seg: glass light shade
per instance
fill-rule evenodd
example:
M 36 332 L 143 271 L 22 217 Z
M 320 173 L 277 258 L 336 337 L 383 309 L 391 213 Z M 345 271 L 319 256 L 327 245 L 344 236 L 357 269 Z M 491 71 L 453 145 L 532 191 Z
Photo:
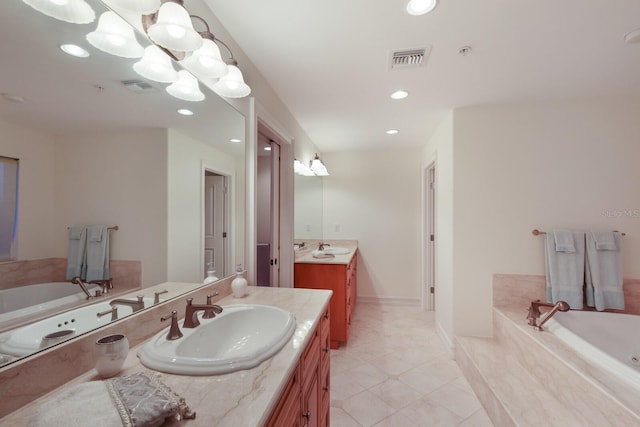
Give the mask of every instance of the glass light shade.
M 178 71 L 178 76 L 177 80 L 166 88 L 167 92 L 174 97 L 187 101 L 196 102 L 204 100 L 206 96 L 199 90 L 198 80 L 192 74 L 185 70 Z
M 203 39 L 203 43 L 202 47 L 198 49 L 180 62 L 191 71 L 204 77 L 213 78 L 219 78 L 225 75 L 228 71 L 228 66 L 222 59 L 220 50 L 216 43 L 209 39 Z
M 62 21 L 78 24 L 87 24 L 95 21 L 95 13 L 91 6 L 83 0 L 21 0 L 26 4 L 38 11 L 46 15 Z
M 412 15 L 421 15 L 426 14 L 432 11 L 435 7 L 437 3 L 437 0 L 409 0 L 406 7 L 407 12 Z
M 160 48 L 155 45 L 151 45 L 146 47 L 142 58 L 133 65 L 134 70 L 140 75 L 150 80 L 163 83 L 171 83 L 177 80 L 178 74 L 173 67 L 172 61 L 168 55 L 163 52 Z
M 97 28 L 86 36 L 87 40 L 95 47 L 105 52 L 116 56 L 128 58 L 138 58 L 143 56 L 144 49 L 136 40 L 133 28 L 125 21 L 113 11 L 107 11 L 100 16 Z
M 219 79 L 212 87 L 215 92 L 221 96 L 232 98 L 241 98 L 249 95 L 251 91 L 250 87 L 245 83 L 241 72 L 239 68 L 233 65 L 228 65 L 228 73 Z
M 159 9 L 161 4 L 161 0 L 102 0 L 108 5 L 117 7 L 126 10 L 134 12 L 141 14 L 150 14 L 155 12 Z
M 315 175 L 311 169 L 298 160 L 296 158 L 294 161 L 294 173 L 295 173 L 302 176 L 315 176 Z
M 322 162 L 318 157 L 316 154 L 316 157 L 312 160 L 310 168 L 316 176 L 328 176 L 329 174 L 325 166 Z
M 148 28 L 147 32 L 152 41 L 165 48 L 176 51 L 188 52 L 197 50 L 202 46 L 203 40 L 201 36 L 194 30 L 189 13 L 181 5 L 171 2 L 163 3 L 157 14 L 157 18 L 156 22 Z

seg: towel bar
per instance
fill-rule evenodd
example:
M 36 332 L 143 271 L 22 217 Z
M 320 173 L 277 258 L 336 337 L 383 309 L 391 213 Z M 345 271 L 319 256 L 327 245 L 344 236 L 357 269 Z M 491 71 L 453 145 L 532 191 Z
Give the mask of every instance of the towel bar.
M 547 234 L 546 232 L 538 230 L 539 229 L 533 229 L 532 232 L 533 235 L 536 236 L 543 234 Z M 621 236 L 626 236 L 626 233 L 620 231 Z M 613 230 L 613 232 L 619 232 L 618 230 Z

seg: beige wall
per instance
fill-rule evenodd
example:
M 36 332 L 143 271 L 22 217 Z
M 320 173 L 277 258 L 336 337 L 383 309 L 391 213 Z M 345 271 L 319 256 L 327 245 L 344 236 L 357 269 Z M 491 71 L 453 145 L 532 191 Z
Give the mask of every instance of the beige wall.
M 358 297 L 385 299 L 401 302 L 420 303 L 420 208 L 421 204 L 420 187 L 420 148 L 387 150 L 324 153 L 323 160 L 331 175 L 323 178 L 323 239 L 357 239 L 359 243 Z M 336 224 L 340 230 L 336 232 Z
M 640 254 L 640 241 L 635 237 L 640 230 L 640 193 L 637 188 L 640 177 L 637 161 L 640 157 L 640 102 L 605 100 L 592 101 L 465 108 L 455 110 L 453 130 L 454 195 L 453 240 L 453 314 L 455 335 L 491 335 L 492 273 L 544 274 L 543 238 L 531 236 L 531 229 L 552 230 L 557 228 L 619 230 L 627 232 L 624 242 L 624 277 L 640 278 L 640 264 L 634 261 Z
M 168 281 L 200 282 L 204 279 L 203 226 L 202 212 L 204 208 L 202 204 L 203 186 L 203 168 L 228 176 L 231 190 L 237 186 L 236 174 L 238 169 L 243 173 L 243 167 L 238 168 L 237 163 L 243 164 L 244 159 L 237 159 L 210 146 L 203 142 L 188 137 L 176 130 L 170 128 L 168 146 L 168 199 L 167 203 L 168 219 L 168 246 L 167 277 Z M 234 192 L 230 190 L 231 217 L 236 217 L 236 208 Z M 227 264 L 230 269 L 236 260 L 232 259 Z M 230 247 L 231 253 L 235 253 L 235 247 Z M 228 244 L 235 240 L 231 235 Z M 242 258 L 237 261 L 242 263 Z
M 142 261 L 142 283 L 144 287 L 167 281 L 167 130 L 147 130 L 64 136 L 56 137 L 55 162 L 55 193 L 54 240 L 55 249 L 51 255 L 65 258 L 67 254 L 67 227 L 76 224 L 96 224 L 119 225 L 119 230 L 111 232 L 111 259 Z
M 52 255 L 54 230 L 53 223 L 54 197 L 54 150 L 55 146 L 53 137 L 41 132 L 5 122 L 0 120 L 0 156 L 19 158 L 19 196 L 17 242 L 17 256 L 19 260 L 27 260 L 48 257 Z

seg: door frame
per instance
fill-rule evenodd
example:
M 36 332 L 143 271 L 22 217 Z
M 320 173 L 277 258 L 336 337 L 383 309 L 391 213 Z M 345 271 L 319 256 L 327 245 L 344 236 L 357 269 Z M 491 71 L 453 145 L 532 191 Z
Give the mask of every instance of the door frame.
M 224 224 L 223 227 L 226 233 L 226 238 L 223 239 L 224 263 L 224 272 L 217 272 L 220 277 L 230 276 L 235 270 L 234 266 L 236 246 L 235 241 L 236 231 L 230 220 L 233 214 L 232 208 L 233 200 L 230 200 L 230 195 L 233 194 L 233 181 L 230 175 L 220 171 L 202 162 L 201 167 L 201 226 L 200 239 L 201 237 L 200 252 L 200 272 L 205 271 L 205 210 L 206 206 L 205 201 L 205 176 L 207 171 L 223 177 L 225 189 L 224 193 L 223 220 Z
M 434 160 L 425 166 L 422 171 L 422 231 L 421 235 L 422 245 L 421 304 L 423 309 L 430 311 L 436 311 L 435 300 L 435 293 L 431 293 L 432 286 L 437 293 L 437 212 L 436 208 L 437 202 L 437 174 L 436 161 Z M 432 234 L 434 238 L 432 242 L 431 238 Z

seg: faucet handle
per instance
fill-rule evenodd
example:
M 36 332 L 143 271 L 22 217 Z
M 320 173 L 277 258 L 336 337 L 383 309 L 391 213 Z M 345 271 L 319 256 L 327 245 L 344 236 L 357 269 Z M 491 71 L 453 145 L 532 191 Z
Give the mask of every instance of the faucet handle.
M 221 312 L 221 308 L 219 311 L 216 307 L 220 307 L 212 304 L 212 298 L 218 295 L 218 292 L 216 291 L 206 297 L 206 305 L 213 307 L 206 310 L 204 312 L 202 316 L 203 319 L 209 319 L 214 318 L 217 314 Z
M 168 293 L 168 290 L 162 290 L 164 291 L 154 292 L 154 304 L 158 304 L 160 301 L 160 295 L 163 294 Z
M 181 338 L 183 335 L 179 328 L 178 324 L 177 315 L 177 311 L 173 310 L 171 313 L 161 317 L 160 321 L 165 321 L 171 318 L 171 324 L 170 329 L 166 337 L 168 341 L 169 340 L 175 340 Z
M 216 291 L 215 291 L 211 294 L 206 296 L 206 303 L 207 305 L 211 305 L 212 303 L 212 298 L 219 295 L 220 294 Z

